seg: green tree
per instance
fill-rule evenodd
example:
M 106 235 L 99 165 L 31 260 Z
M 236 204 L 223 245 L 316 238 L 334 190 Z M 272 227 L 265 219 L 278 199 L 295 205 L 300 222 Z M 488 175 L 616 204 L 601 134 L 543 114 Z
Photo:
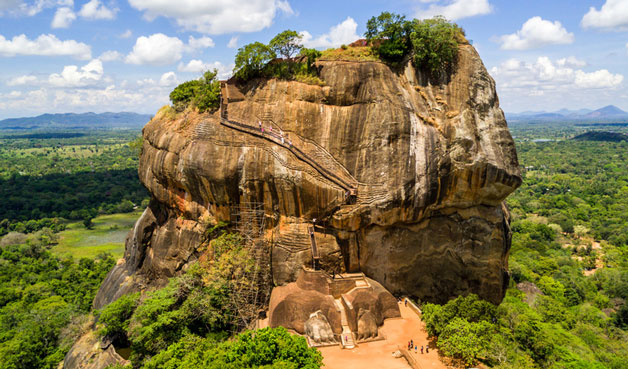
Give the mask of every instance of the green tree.
M 460 360 L 467 366 L 471 366 L 488 348 L 494 327 L 490 323 L 483 321 L 476 323 L 471 323 L 464 319 L 460 318 L 455 318 L 444 328 L 436 344 L 443 354 Z
M 453 66 L 457 58 L 458 48 L 458 38 L 464 35 L 463 31 L 457 24 L 449 22 L 442 17 L 434 17 L 436 18 L 421 20 L 413 20 L 410 38 L 414 55 L 413 61 L 417 67 L 425 67 L 432 73 L 442 70 L 446 70 Z
M 169 97 L 174 106 L 175 110 L 182 111 L 190 104 L 197 94 L 197 92 L 200 88 L 202 83 L 200 80 L 194 80 L 190 81 L 187 81 L 179 85 L 170 93 Z
M 365 34 L 367 41 L 376 41 L 380 44 L 375 47 L 378 54 L 385 60 L 393 62 L 400 61 L 410 50 L 409 37 L 409 28 L 411 23 L 405 20 L 405 16 L 388 12 L 382 12 L 379 16 L 370 18 L 367 22 L 367 30 Z
M 260 42 L 256 42 L 254 43 L 248 44 L 239 49 L 235 58 L 234 76 L 246 80 L 262 75 L 262 72 L 267 63 L 276 58 L 276 55 L 270 47 Z
M 300 51 L 303 47 L 301 43 L 302 39 L 302 35 L 292 30 L 285 30 L 274 37 L 270 42 L 268 46 L 274 54 L 282 56 L 285 59 L 290 59 Z

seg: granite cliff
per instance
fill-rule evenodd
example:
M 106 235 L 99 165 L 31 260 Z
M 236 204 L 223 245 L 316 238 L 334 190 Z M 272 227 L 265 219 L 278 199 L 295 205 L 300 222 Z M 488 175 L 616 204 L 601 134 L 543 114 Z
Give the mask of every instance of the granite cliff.
M 340 331 L 334 299 L 341 295 L 351 329 L 359 339 L 375 337 L 383 319 L 399 314 L 390 292 L 417 297 L 424 301 L 443 302 L 458 295 L 472 293 L 497 304 L 502 300 L 508 280 L 507 266 L 510 241 L 509 213 L 502 201 L 522 183 L 516 153 L 493 83 L 473 46 L 462 43 L 454 70 L 436 80 L 408 63 L 395 69 L 381 62 L 318 60 L 315 65 L 324 86 L 273 79 L 257 79 L 239 84 L 232 80 L 222 83 L 221 109 L 213 114 L 201 114 L 192 109 L 175 114 L 171 107 L 162 108 L 143 129 L 144 141 L 138 176 L 153 196 L 150 204 L 127 237 L 125 256 L 106 277 L 94 301 L 94 308 L 100 308 L 126 293 L 158 287 L 201 257 L 208 241 L 206 231 L 217 223 L 243 224 L 243 214 L 261 214 L 260 235 L 275 289 L 270 302 L 270 325 L 284 325 L 323 342 L 336 340 Z M 351 286 L 307 271 L 312 265 L 330 274 L 363 272 Z M 66 359 L 66 367 L 82 367 L 76 354 L 89 349 L 75 346 Z
M 272 79 L 256 79 L 243 84 L 223 83 L 221 111 L 204 115 L 191 110 L 175 115 L 165 107 L 143 128 L 144 142 L 139 171 L 140 179 L 152 194 L 152 201 L 127 239 L 125 257 L 106 278 L 93 304 L 97 309 L 128 292 L 157 286 L 197 259 L 205 230 L 220 221 L 233 222 L 233 211 L 254 202 L 263 206 L 273 281 L 276 286 L 294 282 L 303 265 L 312 265 L 312 250 L 308 228 L 316 221 L 313 231 L 322 270 L 340 267 L 340 271 L 362 272 L 394 293 L 412 295 L 427 301 L 443 302 L 460 294 L 475 293 L 495 303 L 500 303 L 508 280 L 507 265 L 510 237 L 508 212 L 502 202 L 521 182 L 515 147 L 498 101 L 494 83 L 474 48 L 466 43 L 459 47 L 458 62 L 453 72 L 436 82 L 408 63 L 396 70 L 381 62 L 335 61 L 320 60 L 315 64 L 324 86 Z

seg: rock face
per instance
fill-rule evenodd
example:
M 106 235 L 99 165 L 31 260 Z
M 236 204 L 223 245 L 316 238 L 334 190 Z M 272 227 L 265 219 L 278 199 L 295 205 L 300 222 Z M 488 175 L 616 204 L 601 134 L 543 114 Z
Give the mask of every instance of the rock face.
M 254 80 L 242 85 L 227 83 L 223 86 L 224 110 L 210 115 L 187 111 L 176 116 L 164 108 L 144 127 L 144 142 L 139 170 L 140 178 L 152 195 L 152 201 L 127 239 L 124 262 L 118 264 L 103 283 L 94 304 L 97 309 L 123 294 L 159 285 L 197 259 L 204 230 L 220 221 L 235 222 L 234 210 L 243 211 L 253 203 L 263 208 L 266 222 L 265 237 L 270 249 L 272 277 L 276 286 L 293 282 L 304 265 L 312 266 L 312 239 L 316 242 L 321 268 L 330 272 L 362 272 L 394 293 L 413 295 L 425 301 L 443 302 L 460 294 L 474 293 L 497 304 L 502 299 L 507 281 L 507 259 L 510 243 L 508 212 L 501 202 L 522 183 L 515 148 L 495 92 L 495 85 L 472 46 L 461 45 L 456 69 L 436 84 L 409 63 L 397 71 L 380 62 L 319 61 L 316 65 L 324 86 L 277 80 Z M 370 325 L 379 318 L 366 306 L 359 324 L 368 336 Z M 313 288 L 303 298 L 316 298 Z M 307 232 L 317 218 L 312 237 Z

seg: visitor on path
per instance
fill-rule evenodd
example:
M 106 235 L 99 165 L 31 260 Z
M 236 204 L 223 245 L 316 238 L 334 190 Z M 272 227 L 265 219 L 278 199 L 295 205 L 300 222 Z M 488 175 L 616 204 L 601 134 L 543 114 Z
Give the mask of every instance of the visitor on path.
M 259 127 L 261 131 L 262 129 L 262 122 L 260 121 L 258 121 Z
M 415 355 L 417 353 L 418 347 L 418 346 L 413 347 L 415 348 Z
M 413 341 L 411 338 L 410 345 L 410 349 L 411 351 L 414 345 Z
M 407 306 L 407 299 L 408 298 L 404 299 L 404 302 L 406 308 Z
M 429 353 L 429 346 L 427 345 L 425 346 L 426 354 Z
M 264 127 L 261 127 L 261 131 L 263 135 L 264 133 Z
M 421 354 L 423 354 L 424 348 L 424 346 L 421 346 Z

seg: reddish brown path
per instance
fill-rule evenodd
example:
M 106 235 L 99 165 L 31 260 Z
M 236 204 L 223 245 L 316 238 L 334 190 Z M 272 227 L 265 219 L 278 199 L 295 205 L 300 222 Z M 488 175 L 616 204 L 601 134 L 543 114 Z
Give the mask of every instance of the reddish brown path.
M 356 348 L 350 350 L 342 349 L 338 346 L 334 346 L 319 348 L 323 356 L 324 369 L 406 369 L 410 368 L 405 358 L 394 358 L 393 352 L 406 346 L 411 338 L 419 348 L 418 353 L 412 351 L 411 355 L 415 358 L 422 369 L 445 369 L 449 368 L 440 361 L 436 350 L 430 350 L 429 354 L 420 354 L 420 346 L 426 346 L 428 342 L 424 324 L 416 313 L 404 304 L 400 304 L 402 319 L 388 319 L 380 330 L 387 339 L 380 341 L 359 344 Z

